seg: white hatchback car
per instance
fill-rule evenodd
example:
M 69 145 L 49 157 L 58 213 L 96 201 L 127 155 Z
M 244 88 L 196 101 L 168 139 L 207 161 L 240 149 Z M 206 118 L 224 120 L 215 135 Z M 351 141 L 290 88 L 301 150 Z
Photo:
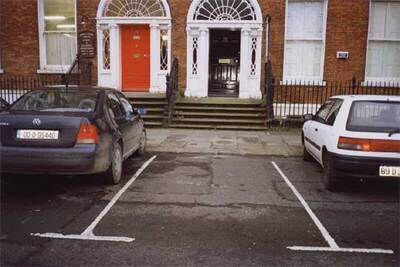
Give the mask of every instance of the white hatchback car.
M 338 180 L 345 177 L 364 178 L 400 178 L 400 96 L 352 95 L 350 96 L 339 96 L 331 97 L 319 110 L 316 115 L 306 115 L 306 121 L 303 127 L 302 138 L 304 153 L 304 160 L 309 160 L 313 158 L 323 167 L 323 180 L 325 188 L 329 190 L 335 190 Z

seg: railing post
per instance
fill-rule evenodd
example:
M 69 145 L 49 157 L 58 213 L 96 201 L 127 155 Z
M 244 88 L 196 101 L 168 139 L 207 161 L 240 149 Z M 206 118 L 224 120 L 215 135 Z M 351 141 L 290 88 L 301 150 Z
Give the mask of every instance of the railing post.
M 175 103 L 179 90 L 179 85 L 178 87 L 179 81 L 178 82 L 179 76 L 179 66 L 178 59 L 174 58 L 172 62 L 171 70 L 169 74 L 166 76 L 166 92 L 167 104 L 164 113 L 164 127 L 168 127 L 172 119 Z
M 272 70 L 272 66 L 271 61 L 268 61 L 265 65 L 265 89 L 266 109 L 266 114 L 267 124 L 269 124 L 274 118 L 274 108 L 273 106 L 274 102 L 275 82 L 275 81 Z

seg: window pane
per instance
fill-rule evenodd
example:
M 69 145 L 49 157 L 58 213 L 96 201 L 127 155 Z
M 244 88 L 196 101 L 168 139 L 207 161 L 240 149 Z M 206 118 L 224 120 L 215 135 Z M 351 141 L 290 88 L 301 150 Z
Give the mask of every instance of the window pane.
M 45 31 L 72 31 L 72 32 L 76 31 L 75 20 L 75 0 L 44 0 L 44 7 Z
M 323 65 L 321 61 L 322 56 L 323 42 L 321 41 L 287 41 L 285 49 L 285 77 L 296 79 L 297 78 L 304 78 L 306 77 L 315 78 L 320 76 L 321 69 Z
M 391 2 L 389 5 L 388 13 L 389 11 L 388 17 L 387 38 L 400 40 L 400 3 Z
M 353 102 L 347 126 L 347 130 L 352 131 L 362 131 L 381 132 L 385 132 L 390 131 L 399 127 L 400 123 L 400 102 L 381 102 L 363 101 Z
M 370 31 L 370 38 L 374 39 L 377 38 L 384 38 L 385 32 L 385 25 L 386 17 L 387 3 L 381 2 L 373 2 L 371 6 Z
M 290 1 L 288 7 L 287 30 L 287 38 L 304 39 L 306 38 L 321 39 L 323 38 L 323 14 L 324 10 L 322 1 L 299 1 L 301 2 Z
M 56 90 L 36 90 L 24 96 L 16 102 L 15 102 L 11 108 L 13 110 L 35 111 L 58 112 L 95 112 L 98 100 L 98 92 L 94 91 L 83 91 L 58 89 Z
M 368 49 L 368 56 L 367 77 L 380 78 L 400 78 L 400 61 L 398 60 L 400 57 L 400 42 L 370 41 Z
M 71 65 L 73 62 L 77 53 L 76 48 L 76 33 L 45 33 L 46 47 L 46 51 L 47 65 Z

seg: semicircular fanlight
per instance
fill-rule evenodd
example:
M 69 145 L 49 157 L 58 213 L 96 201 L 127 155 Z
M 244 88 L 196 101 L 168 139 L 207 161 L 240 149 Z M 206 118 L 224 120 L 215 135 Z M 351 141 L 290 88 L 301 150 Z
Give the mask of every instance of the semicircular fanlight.
M 165 17 L 166 15 L 165 8 L 160 0 L 108 0 L 105 6 L 103 13 L 103 17 Z
M 219 21 L 242 20 L 257 20 L 256 15 L 255 9 L 250 0 L 202 0 L 199 4 L 194 14 L 193 20 L 204 20 Z

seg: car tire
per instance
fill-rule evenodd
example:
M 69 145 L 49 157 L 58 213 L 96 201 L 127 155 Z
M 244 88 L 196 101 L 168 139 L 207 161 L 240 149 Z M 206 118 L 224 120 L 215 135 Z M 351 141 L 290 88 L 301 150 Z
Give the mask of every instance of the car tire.
M 329 191 L 333 192 L 338 190 L 338 180 L 333 168 L 332 163 L 330 156 L 328 152 L 325 152 L 323 156 L 323 180 L 324 188 Z
M 122 176 L 122 168 L 123 158 L 121 145 L 118 143 L 113 146 L 113 149 L 111 155 L 111 162 L 109 168 L 104 174 L 105 182 L 110 185 L 114 185 L 118 184 L 121 180 Z
M 147 131 L 143 130 L 139 141 L 139 147 L 136 153 L 139 156 L 144 155 L 146 149 L 147 137 L 146 132 Z

